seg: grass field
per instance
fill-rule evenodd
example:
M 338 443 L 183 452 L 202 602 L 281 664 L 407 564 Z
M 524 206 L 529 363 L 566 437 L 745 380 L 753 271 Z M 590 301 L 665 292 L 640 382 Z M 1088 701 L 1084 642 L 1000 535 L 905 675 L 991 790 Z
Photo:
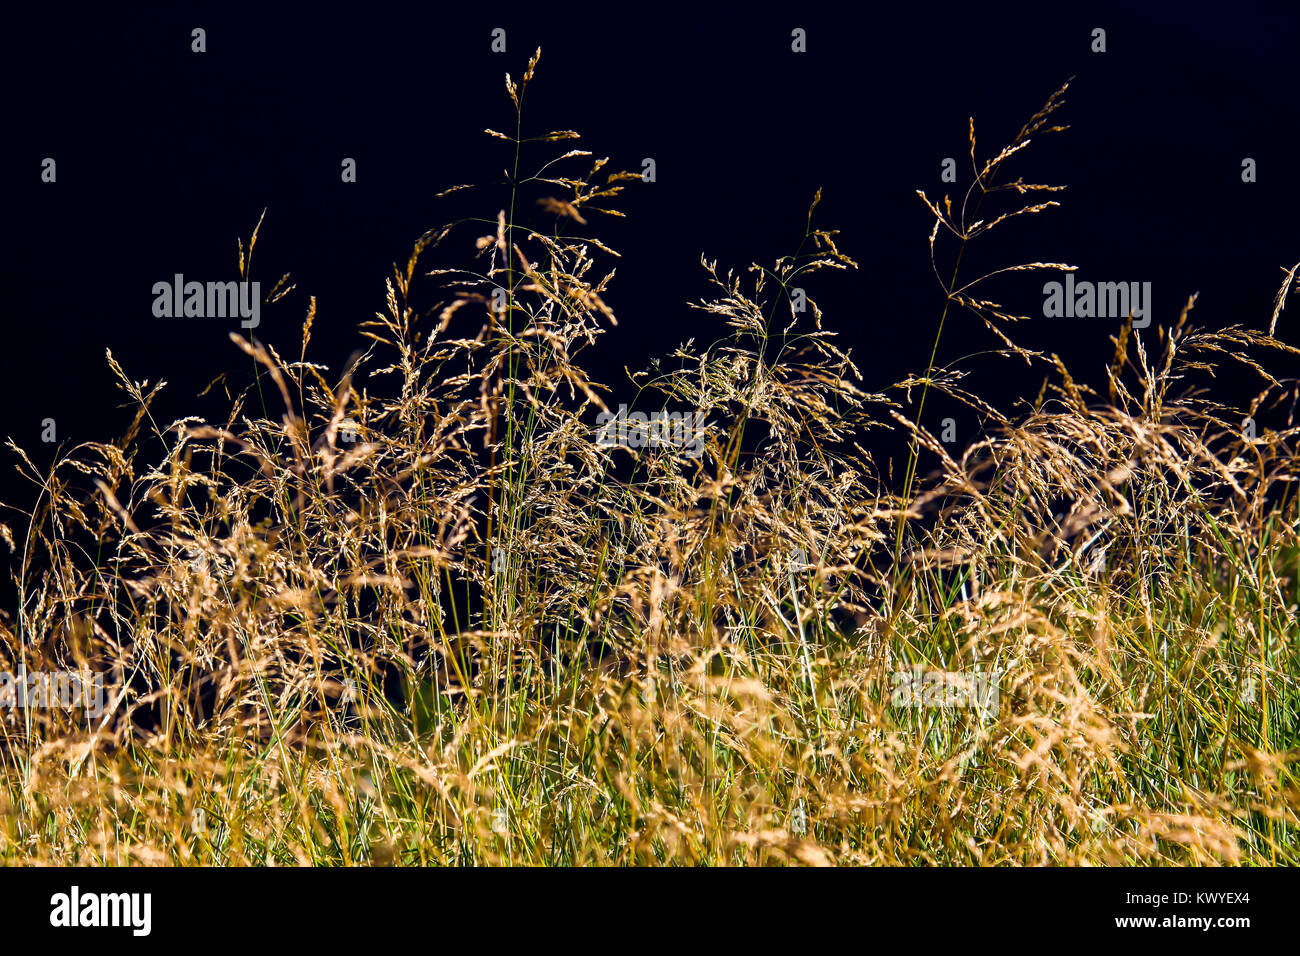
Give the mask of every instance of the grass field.
M 0 513 L 22 605 L 0 623 L 0 672 L 86 670 L 103 676 L 107 706 L 95 720 L 61 707 L 0 710 L 0 862 L 11 864 L 1294 864 L 1300 856 L 1300 642 L 1295 383 L 1271 375 L 1269 362 L 1298 352 L 1278 338 L 1296 269 L 1287 272 L 1273 311 L 1250 326 L 1198 329 L 1193 308 L 1139 332 L 1117 321 L 1111 368 L 1078 370 L 1015 343 L 1016 315 L 988 300 L 959 264 L 967 244 L 1055 206 L 1060 190 L 1011 178 L 1031 140 L 1059 129 L 1060 90 L 1004 150 L 974 164 L 965 196 L 921 197 L 934 215 L 931 249 L 946 305 L 922 325 L 938 344 L 954 323 L 985 323 L 1026 381 L 1050 383 L 1017 410 L 996 409 L 965 389 L 965 371 L 931 364 L 887 388 L 869 391 L 815 300 L 819 271 L 857 269 L 810 208 L 803 244 L 771 265 L 738 271 L 703 262 L 714 295 L 693 305 L 718 333 L 706 347 L 691 342 L 634 375 L 637 411 L 704 412 L 696 447 L 597 431 L 611 390 L 584 371 L 584 354 L 619 311 L 613 252 L 595 237 L 628 181 L 561 133 L 548 134 L 558 159 L 537 171 L 519 161 L 529 122 L 522 101 L 537 60 L 508 90 L 519 123 L 499 140 L 514 169 L 508 205 L 485 194 L 482 216 L 429 231 L 387 280 L 384 309 L 359 327 L 361 352 L 348 369 L 327 369 L 309 359 L 315 301 L 304 319 L 299 357 L 232 333 L 258 376 L 222 422 L 154 420 L 152 387 L 108 359 L 138 413 L 122 440 L 69 448 L 43 472 L 10 440 L 17 466 L 42 490 L 36 511 Z M 987 427 L 963 448 L 923 427 L 926 395 L 941 392 L 974 408 Z M 1250 370 L 1259 388 L 1236 405 L 1204 387 L 1229 364 Z M 908 437 L 906 460 L 877 462 L 872 438 L 891 428 Z M 1066 264 L 1013 265 L 1039 284 Z M 249 276 L 256 231 L 239 258 Z

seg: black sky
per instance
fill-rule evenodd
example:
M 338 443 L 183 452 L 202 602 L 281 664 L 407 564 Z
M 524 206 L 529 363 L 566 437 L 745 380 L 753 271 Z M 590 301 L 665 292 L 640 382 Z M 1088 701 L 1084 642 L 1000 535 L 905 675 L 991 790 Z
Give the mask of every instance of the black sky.
M 942 302 L 926 253 L 929 219 L 914 190 L 942 196 L 941 159 L 956 156 L 964 189 L 967 121 L 974 114 L 982 155 L 1008 141 L 1054 89 L 1076 77 L 1060 119 L 1072 129 L 1034 144 L 1012 172 L 1030 181 L 1068 184 L 1061 208 L 988 237 L 969 268 L 1033 260 L 1068 260 L 1096 279 L 1152 281 L 1156 324 L 1172 323 L 1185 297 L 1199 291 L 1199 323 L 1260 325 L 1286 266 L 1300 260 L 1296 94 L 1300 16 L 1245 4 L 1150 3 L 1141 5 L 900 5 L 736 5 L 722 11 L 654 4 L 570 8 L 313 6 L 291 11 L 201 3 L 185 11 L 47 6 L 7 14 L 10 110 L 4 172 L 10 242 L 0 373 L 7 388 L 2 432 L 47 464 L 55 448 L 41 443 L 42 420 L 54 418 L 60 444 L 115 437 L 129 420 L 103 357 L 108 347 L 133 377 L 170 382 L 160 418 L 221 411 L 196 393 L 223 370 L 247 375 L 247 360 L 226 339 L 236 323 L 154 319 L 151 285 L 174 276 L 234 279 L 236 246 L 267 208 L 253 276 L 268 284 L 289 271 L 298 290 L 264 314 L 258 336 L 295 355 L 308 295 L 317 296 L 316 359 L 336 367 L 360 342 L 353 329 L 383 305 L 384 279 L 421 233 L 449 217 L 434 195 L 451 184 L 496 178 L 507 154 L 480 130 L 512 123 L 502 74 L 519 74 L 536 46 L 544 56 L 526 105 L 526 132 L 569 127 L 583 132 L 583 146 L 629 170 L 654 157 L 658 181 L 629 188 L 620 220 L 598 232 L 624 254 L 609 299 L 621 320 L 598 350 L 606 381 L 691 337 L 708 342 L 722 332 L 684 304 L 708 293 L 700 254 L 739 268 L 794 251 L 813 192 L 825 190 L 818 222 L 842 231 L 843 249 L 862 264 L 856 274 L 832 277 L 811 289 L 874 389 L 925 366 Z M 1059 352 L 1084 377 L 1101 370 L 1118 323 L 1040 321 L 1018 330 L 1024 344 Z M 1002 362 L 983 381 L 996 398 L 1036 394 L 1041 378 Z M 973 322 L 954 321 L 939 354 L 946 361 L 994 344 Z M 1041 310 L 1041 277 L 997 286 L 1015 310 Z M 0 500 L 26 502 L 5 450 Z M 340 183 L 341 158 L 357 159 L 358 183 Z M 492 28 L 507 29 L 507 53 L 490 52 Z M 57 159 L 57 183 L 40 182 L 42 158 Z M 791 53 L 792 28 L 807 30 L 808 53 Z M 1258 161 L 1258 183 L 1241 182 L 1242 158 Z M 1107 53 L 1089 51 L 1094 26 L 1107 30 Z M 206 29 L 207 53 L 190 52 L 192 28 Z

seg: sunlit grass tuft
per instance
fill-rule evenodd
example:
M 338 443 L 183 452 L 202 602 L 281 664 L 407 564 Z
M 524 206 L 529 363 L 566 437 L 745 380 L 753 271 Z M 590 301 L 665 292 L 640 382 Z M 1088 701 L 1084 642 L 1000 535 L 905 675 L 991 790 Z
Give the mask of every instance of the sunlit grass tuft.
M 158 390 L 111 365 L 139 413 L 123 442 L 75 447 L 44 474 L 13 443 L 21 471 L 43 490 L 36 511 L 2 527 L 22 599 L 16 618 L 0 626 L 0 670 L 87 669 L 106 675 L 108 710 L 89 725 L 74 712 L 8 709 L 0 726 L 0 862 L 99 864 L 825 864 L 1296 864 L 1299 847 L 1297 601 L 1300 576 L 1292 384 L 1269 376 L 1259 356 L 1292 349 L 1267 332 L 1193 329 L 1190 302 L 1175 327 L 1119 334 L 1105 396 L 1089 391 L 1057 360 L 1014 344 L 1011 312 L 974 295 L 957 259 L 941 268 L 943 234 L 964 245 L 1014 215 L 1048 211 L 1051 202 L 993 212 L 980 206 L 1046 189 L 998 178 L 1062 105 L 1060 90 L 1008 148 L 976 167 L 966 205 L 933 201 L 932 251 L 945 297 L 942 325 L 975 314 L 1000 336 L 1003 351 L 1051 383 L 1024 408 L 998 411 L 963 389 L 964 371 L 936 366 L 882 390 L 867 389 L 815 301 L 798 310 L 792 289 L 813 290 L 819 270 L 858 267 L 812 218 L 796 254 L 737 274 L 705 261 L 714 296 L 694 304 L 719 331 L 711 346 L 686 345 L 632 377 L 636 410 L 704 411 L 703 449 L 610 447 L 597 441 L 597 415 L 619 402 L 584 370 L 583 354 L 615 319 L 611 250 L 593 236 L 630 175 L 576 148 L 538 159 L 577 133 L 525 136 L 523 104 L 537 57 L 518 84 L 508 80 L 518 132 L 504 135 L 510 181 L 482 190 L 483 215 L 428 232 L 387 281 L 384 309 L 360 327 L 364 350 L 342 371 L 308 361 L 313 301 L 297 359 L 233 334 L 259 375 L 222 422 L 156 423 L 149 410 Z M 998 691 L 995 708 L 898 706 L 896 675 L 913 669 L 987 678 Z M 989 427 L 960 453 L 922 427 L 923 395 L 933 388 L 973 406 Z M 1241 408 L 1212 403 L 1193 383 L 1231 360 L 1259 374 L 1260 394 Z M 902 429 L 914 452 L 896 468 L 879 468 L 865 449 L 886 428 Z M 1241 419 L 1274 409 L 1285 425 L 1244 436 Z

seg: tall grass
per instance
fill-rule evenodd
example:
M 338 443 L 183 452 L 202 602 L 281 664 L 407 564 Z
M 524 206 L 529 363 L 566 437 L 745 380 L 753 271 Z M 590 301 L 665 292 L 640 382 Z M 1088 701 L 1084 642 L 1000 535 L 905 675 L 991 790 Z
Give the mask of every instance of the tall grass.
M 517 122 L 501 139 L 514 171 L 506 184 L 480 191 L 483 214 L 426 233 L 386 282 L 385 308 L 359 327 L 364 347 L 342 371 L 308 361 L 315 300 L 303 322 L 299 357 L 231 334 L 258 372 L 223 422 L 154 420 L 154 388 L 108 360 L 138 413 L 123 441 L 79 445 L 43 474 L 11 440 L 21 470 L 41 491 L 37 508 L 4 519 L 21 605 L 0 627 L 0 670 L 87 669 L 108 675 L 109 709 L 94 722 L 62 710 L 15 709 L 0 715 L 0 859 L 6 863 L 389 864 L 859 863 L 868 864 L 1294 864 L 1300 854 L 1297 625 L 1296 386 L 1267 372 L 1264 357 L 1297 351 L 1274 337 L 1296 270 L 1288 273 L 1267 329 L 1195 330 L 1190 301 L 1175 325 L 1118 332 L 1104 396 L 1075 381 L 1061 360 L 1015 345 L 1012 312 L 976 296 L 959 263 L 967 242 L 1055 202 L 991 209 L 1005 198 L 1058 190 L 1004 177 L 1064 102 L 1056 93 L 1007 148 L 979 162 L 971 123 L 972 188 L 963 204 L 923 198 L 935 218 L 930 247 L 945 301 L 927 371 L 869 391 L 814 299 L 800 312 L 791 290 L 814 290 L 818 271 L 857 268 L 813 214 L 795 254 L 737 273 L 703 261 L 714 294 L 692 305 L 720 330 L 712 345 L 688 343 L 630 378 L 637 409 L 704 410 L 703 449 L 607 447 L 595 437 L 613 391 L 584 371 L 583 354 L 614 321 L 613 252 L 593 234 L 634 174 L 612 173 L 567 131 L 526 136 L 523 103 L 538 57 L 507 87 Z M 999 336 L 1001 352 L 1051 380 L 1024 408 L 999 411 L 964 388 L 965 370 L 937 366 L 943 325 L 979 319 Z M 1001 692 L 998 708 L 897 707 L 894 674 L 912 669 L 990 676 Z M 932 435 L 921 413 L 930 389 L 975 407 L 989 427 L 958 454 Z M 1219 403 L 1195 385 L 1229 361 L 1249 367 L 1260 388 L 1240 406 Z M 912 442 L 906 462 L 877 464 L 867 447 L 887 427 Z M 1249 438 L 1240 425 L 1246 413 L 1273 424 Z M 999 272 L 1069 268 L 1034 262 Z

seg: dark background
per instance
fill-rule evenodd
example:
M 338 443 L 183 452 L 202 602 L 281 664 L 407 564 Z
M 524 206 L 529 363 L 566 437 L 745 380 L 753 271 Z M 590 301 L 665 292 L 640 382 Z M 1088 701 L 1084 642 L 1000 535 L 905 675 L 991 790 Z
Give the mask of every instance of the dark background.
M 981 159 L 1002 146 L 1065 79 L 1076 77 L 1059 120 L 1072 129 L 1037 141 L 1008 172 L 1030 181 L 1068 184 L 1062 208 L 999 229 L 970 249 L 965 272 L 1032 259 L 1077 263 L 1081 278 L 1153 282 L 1156 325 L 1173 323 L 1186 296 L 1199 290 L 1198 323 L 1266 325 L 1283 267 L 1300 260 L 1296 95 L 1300 14 L 1244 3 L 1203 6 L 1181 2 L 1128 5 L 788 5 L 784 7 L 639 4 L 561 7 L 321 5 L 286 11 L 202 3 L 185 10 L 47 5 L 6 13 L 6 323 L 0 343 L 1 428 L 45 467 L 58 446 L 41 443 L 42 419 L 56 419 L 59 446 L 119 436 L 131 418 L 103 357 L 108 347 L 133 378 L 171 383 L 155 414 L 161 425 L 188 413 L 220 418 L 227 402 L 197 394 L 222 371 L 239 387 L 250 379 L 249 361 L 226 338 L 239 321 L 154 319 L 152 285 L 179 272 L 199 281 L 236 279 L 236 244 L 268 209 L 253 264 L 265 291 L 287 271 L 298 289 L 264 312 L 255 334 L 295 358 L 309 294 L 319 299 L 311 357 L 336 369 L 361 342 L 354 327 L 383 307 L 384 281 L 421 233 L 451 217 L 435 194 L 451 184 L 498 179 L 510 149 L 480 131 L 513 128 L 502 74 L 520 75 L 536 46 L 544 56 L 526 101 L 525 133 L 570 128 L 614 168 L 640 170 L 644 156 L 657 160 L 657 183 L 632 183 L 619 206 L 629 219 L 592 221 L 599 235 L 623 253 L 608 300 L 621 318 L 594 355 L 598 376 L 611 383 L 689 337 L 711 342 L 723 328 L 684 304 L 709 293 L 700 254 L 738 268 L 795 251 L 813 192 L 825 189 L 817 222 L 841 230 L 842 247 L 862 268 L 809 284 L 873 389 L 925 368 L 942 302 L 926 252 L 930 218 L 914 191 L 958 196 L 968 182 L 967 118 L 974 114 Z M 1020 325 L 1017 340 L 1061 354 L 1078 375 L 1099 382 L 1119 322 L 1044 320 Z M 1037 393 L 1042 374 L 999 360 L 973 386 L 1001 403 Z M 939 356 L 945 362 L 996 344 L 974 318 L 951 316 Z M 1033 272 L 990 289 L 1012 310 L 1041 315 L 1044 276 Z M 0 500 L 29 507 L 34 493 L 12 474 L 13 453 L 1 449 Z M 958 158 L 957 186 L 939 182 L 943 157 Z M 358 183 L 340 183 L 341 158 L 357 159 Z M 790 52 L 792 28 L 807 29 L 808 53 Z M 1107 29 L 1107 53 L 1089 52 L 1094 26 Z M 1241 183 L 1241 160 L 1257 159 L 1258 183 Z M 41 160 L 56 158 L 58 183 L 41 183 Z M 507 29 L 507 53 L 490 52 L 490 31 Z M 207 53 L 190 52 L 193 27 L 207 30 Z M 962 439 L 979 426 L 970 412 L 957 414 Z M 504 200 L 486 192 L 480 214 L 492 217 Z M 1299 317 L 1292 308 L 1278 327 L 1283 339 Z

